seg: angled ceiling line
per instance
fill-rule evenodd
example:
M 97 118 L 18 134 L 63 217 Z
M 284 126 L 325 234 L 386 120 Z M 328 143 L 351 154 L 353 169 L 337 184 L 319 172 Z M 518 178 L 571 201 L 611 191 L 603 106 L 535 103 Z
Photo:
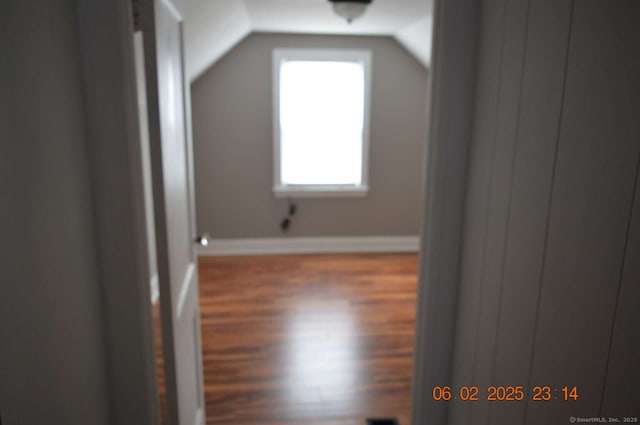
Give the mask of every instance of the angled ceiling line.
M 252 32 L 339 35 L 376 35 L 392 37 L 420 63 L 428 68 L 430 64 L 432 7 L 432 0 L 375 0 L 365 15 L 350 25 L 335 14 L 327 0 L 189 0 L 185 25 L 185 35 L 187 70 L 190 81 L 195 80 Z

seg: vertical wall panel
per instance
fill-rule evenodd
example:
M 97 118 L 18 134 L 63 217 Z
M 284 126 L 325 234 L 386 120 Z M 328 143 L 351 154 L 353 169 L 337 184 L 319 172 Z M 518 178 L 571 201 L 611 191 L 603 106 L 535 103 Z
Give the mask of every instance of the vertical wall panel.
M 488 0 L 483 2 L 481 14 L 481 33 L 476 93 L 474 137 L 471 147 L 469 178 L 464 233 L 458 314 L 453 369 L 453 386 L 470 385 L 473 377 L 473 360 L 477 329 L 475 325 L 477 320 L 481 285 L 481 278 L 487 218 L 488 200 L 488 190 L 491 177 L 490 173 L 492 161 L 491 153 L 494 139 L 498 102 L 498 89 L 500 78 L 500 71 L 506 0 Z M 468 424 L 471 409 L 471 404 L 453 400 L 450 404 L 450 423 L 456 425 Z
M 601 415 L 608 417 L 637 416 L 640 412 L 639 402 L 640 398 L 640 326 L 640 174 L 636 181 L 636 187 L 633 213 L 626 244 L 626 251 L 621 279 L 621 288 L 618 296 L 617 309 L 611 343 L 603 400 Z
M 491 178 L 488 195 L 488 214 L 486 224 L 487 228 L 485 240 L 481 280 L 482 291 L 479 301 L 478 319 L 474 322 L 477 327 L 475 346 L 475 358 L 473 383 L 483 389 L 492 385 L 493 364 L 500 296 L 501 283 L 511 190 L 514 154 L 516 141 L 526 34 L 527 28 L 528 0 L 509 0 L 506 5 L 505 26 L 502 45 L 499 93 L 496 126 L 491 155 L 492 159 Z M 471 424 L 488 424 L 490 402 L 481 400 L 471 404 Z
M 582 0 L 574 2 L 574 8 L 565 94 L 551 206 L 531 383 L 535 385 L 547 385 L 559 390 L 563 385 L 577 386 L 580 394 L 579 401 L 528 402 L 526 424 L 565 423 L 570 416 L 583 417 L 598 416 L 607 360 L 609 340 L 618 288 L 633 194 L 637 161 L 640 148 L 640 121 L 637 114 L 640 109 L 640 92 L 638 58 L 640 47 L 640 3 L 627 1 L 605 2 L 598 0 Z
M 496 385 L 527 385 L 529 378 L 537 304 L 551 184 L 559 125 L 571 9 L 571 0 L 536 0 L 531 2 L 529 16 L 525 63 L 516 149 L 503 276 L 495 356 L 495 368 L 492 382 Z M 492 403 L 490 422 L 502 424 L 522 423 L 524 416 L 524 403 L 520 402 Z
M 450 424 L 565 423 L 572 417 L 637 415 L 640 347 L 640 264 L 640 207 L 636 206 L 631 218 L 633 196 L 638 197 L 637 174 L 640 151 L 640 79 L 640 29 L 640 3 L 631 1 L 605 2 L 594 0 L 536 0 L 529 3 L 525 0 L 484 0 L 481 25 L 473 143 L 471 147 L 454 370 L 453 390 L 463 385 L 478 385 L 483 396 L 488 385 L 524 385 L 530 398 L 532 385 L 549 385 L 553 390 L 552 398 L 562 398 L 562 386 L 578 386 L 579 401 L 450 402 Z

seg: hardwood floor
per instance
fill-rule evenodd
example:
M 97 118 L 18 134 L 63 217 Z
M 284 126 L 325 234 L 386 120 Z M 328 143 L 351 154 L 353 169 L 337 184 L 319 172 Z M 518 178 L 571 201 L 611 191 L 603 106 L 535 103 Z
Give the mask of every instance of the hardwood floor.
M 167 397 L 166 395 L 163 346 L 161 317 L 159 299 L 152 305 L 154 336 L 154 346 L 156 366 L 156 383 L 158 394 L 159 419 L 160 425 L 168 425 Z
M 208 424 L 247 425 L 311 425 L 362 425 L 365 417 L 398 417 L 402 425 L 409 424 L 410 393 L 416 298 L 417 256 L 412 254 L 364 254 L 360 255 L 316 255 L 201 258 L 199 262 L 203 352 L 207 417 Z

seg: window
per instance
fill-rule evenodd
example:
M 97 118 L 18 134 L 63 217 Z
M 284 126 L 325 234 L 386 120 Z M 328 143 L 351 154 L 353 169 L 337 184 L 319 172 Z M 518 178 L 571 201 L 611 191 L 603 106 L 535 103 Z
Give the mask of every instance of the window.
M 304 50 L 276 49 L 273 54 L 274 102 L 274 194 L 281 197 L 298 196 L 365 196 L 368 190 L 368 129 L 371 53 L 359 50 Z

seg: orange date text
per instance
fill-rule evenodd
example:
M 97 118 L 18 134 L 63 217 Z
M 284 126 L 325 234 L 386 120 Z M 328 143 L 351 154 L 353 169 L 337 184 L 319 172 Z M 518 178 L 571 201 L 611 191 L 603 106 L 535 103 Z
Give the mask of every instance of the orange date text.
M 434 386 L 432 392 L 433 400 L 440 401 L 460 400 L 465 401 L 522 401 L 526 399 L 534 401 L 551 401 L 555 400 L 568 401 L 576 401 L 579 397 L 577 386 L 551 387 L 553 386 L 534 386 L 527 390 L 524 386 L 489 386 L 485 388 L 481 388 L 477 386 L 463 386 L 454 388 L 450 386 Z

